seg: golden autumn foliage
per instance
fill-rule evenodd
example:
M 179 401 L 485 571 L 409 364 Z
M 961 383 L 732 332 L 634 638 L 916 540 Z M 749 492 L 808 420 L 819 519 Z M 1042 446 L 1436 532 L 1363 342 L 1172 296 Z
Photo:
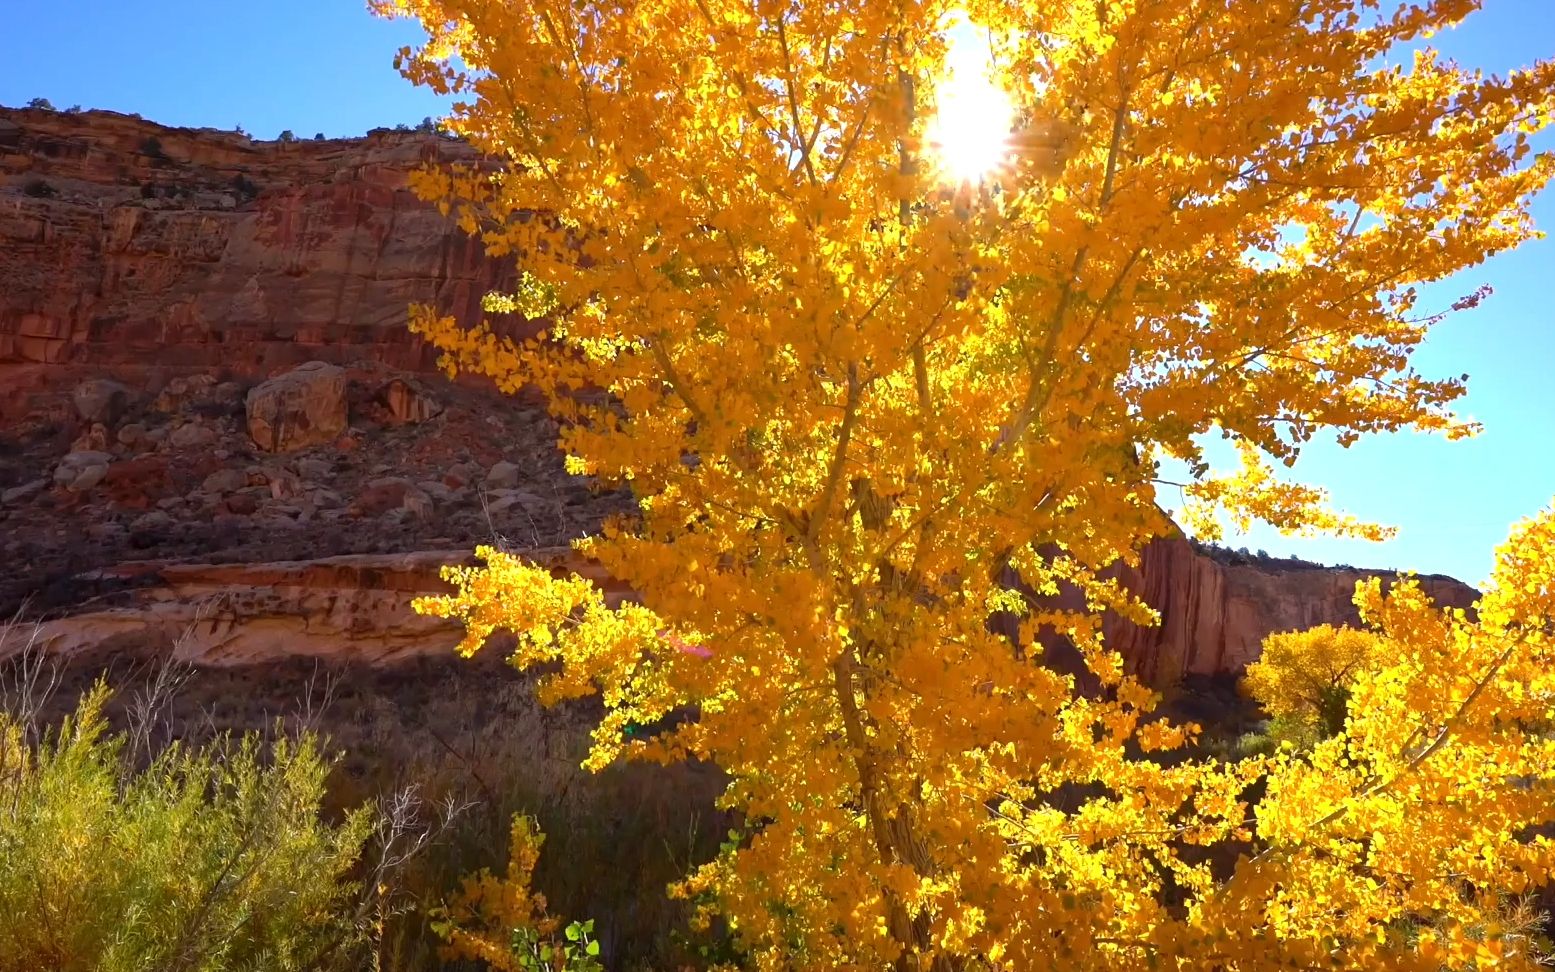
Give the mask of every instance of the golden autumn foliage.
M 516 929 L 532 929 L 538 937 L 547 937 L 556 930 L 557 920 L 546 915 L 546 899 L 531 888 L 532 873 L 537 863 L 543 839 L 529 819 L 516 815 L 511 822 L 509 860 L 504 874 L 499 877 L 487 871 L 468 877 L 437 928 L 448 944 L 443 948 L 444 958 L 477 960 L 504 972 L 519 972 L 523 967 L 512 954 L 511 937 Z
M 599 972 L 599 945 L 589 938 L 593 922 L 573 923 L 562 932 L 560 919 L 548 914 L 546 897 L 532 890 L 531 881 L 544 840 L 532 819 L 519 815 L 512 818 L 509 840 L 509 859 L 503 876 L 484 871 L 466 879 L 455 899 L 443 912 L 434 927 L 447 942 L 441 951 L 444 959 L 476 961 L 497 972 Z
M 1100 641 L 1099 611 L 1150 614 L 1100 572 L 1172 527 L 1156 505 L 1162 460 L 1186 461 L 1191 520 L 1207 530 L 1218 518 L 1377 534 L 1324 508 L 1322 493 L 1275 477 L 1314 435 L 1413 429 L 1470 433 L 1448 410 L 1462 383 L 1417 375 L 1408 360 L 1438 316 L 1415 291 L 1530 237 L 1525 203 L 1552 172 L 1527 146 L 1555 109 L 1555 63 L 1496 78 L 1458 69 L 1426 48 L 1389 67 L 1388 57 L 1472 12 L 1476 2 L 1141 0 L 993 2 L 702 0 L 375 0 L 380 12 L 419 17 L 430 39 L 400 60 L 408 78 L 462 98 L 447 124 L 497 163 L 421 174 L 415 187 L 524 272 L 519 291 L 487 300 L 490 321 L 468 331 L 422 307 L 412 325 L 443 351 L 445 365 L 548 395 L 572 469 L 633 490 L 640 512 L 577 545 L 641 598 L 613 609 L 597 590 L 495 551 L 425 609 L 466 623 L 470 651 L 498 628 L 518 633 L 517 665 L 544 667 L 548 698 L 599 694 L 606 710 L 590 761 L 708 759 L 731 776 L 723 804 L 744 814 L 749 833 L 679 887 L 724 915 L 755 969 L 1517 968 L 1531 960 L 1481 902 L 1543 881 L 1551 848 L 1529 828 L 1553 816 L 1551 751 L 1530 720 L 1550 702 L 1548 629 L 1555 563 L 1548 516 L 1514 538 L 1477 624 L 1432 612 L 1412 585 L 1366 594 L 1366 613 L 1389 643 L 1389 666 L 1353 684 L 1349 731 L 1308 751 L 1230 763 L 1180 751 L 1195 731 L 1150 717 L 1155 698 Z M 1010 134 L 984 178 L 965 179 L 963 146 L 942 144 L 979 105 L 956 93 L 971 89 L 1009 106 Z M 1042 658 L 1053 637 L 1074 641 L 1102 690 L 1085 696 Z M 1218 433 L 1242 449 L 1240 474 L 1211 477 L 1199 444 Z M 545 319 L 541 336 L 518 343 L 500 336 L 512 315 Z M 989 629 L 991 613 L 1027 611 L 1016 645 Z M 1084 608 L 1061 611 L 1042 598 L 1078 590 Z M 1038 599 L 1007 589 L 1012 571 Z
M 1258 660 L 1249 666 L 1241 688 L 1256 699 L 1269 715 L 1308 724 L 1328 735 L 1335 735 L 1343 729 L 1350 687 L 1360 676 L 1385 662 L 1387 645 L 1375 633 L 1345 626 L 1322 625 L 1308 630 L 1276 633 L 1264 638 Z

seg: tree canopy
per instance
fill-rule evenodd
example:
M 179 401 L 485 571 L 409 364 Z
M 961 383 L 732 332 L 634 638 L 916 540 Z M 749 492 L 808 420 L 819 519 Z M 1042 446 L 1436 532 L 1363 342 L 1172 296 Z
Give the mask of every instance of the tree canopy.
M 399 61 L 409 79 L 461 98 L 446 126 L 497 163 L 422 172 L 415 187 L 524 272 L 518 292 L 488 297 L 489 320 L 469 330 L 423 307 L 412 326 L 443 350 L 445 366 L 547 393 L 573 470 L 632 490 L 640 511 L 578 544 L 641 599 L 612 609 L 595 588 L 488 549 L 486 568 L 453 572 L 461 591 L 423 606 L 467 624 L 469 651 L 503 627 L 519 633 L 518 665 L 544 665 L 549 698 L 599 693 L 607 707 L 591 758 L 710 759 L 731 774 L 724 804 L 745 814 L 746 831 L 681 887 L 725 916 L 757 968 L 1421 968 L 1526 960 L 1464 887 L 1528 886 L 1546 865 L 1548 847 L 1522 830 L 1550 815 L 1548 750 L 1535 736 L 1473 704 L 1514 668 L 1534 679 L 1523 706 L 1548 704 L 1543 636 L 1431 614 L 1410 585 L 1368 601 L 1400 663 L 1355 689 L 1356 729 L 1310 753 L 1229 763 L 1177 752 L 1195 730 L 1149 718 L 1155 697 L 1099 639 L 1101 610 L 1151 618 L 1105 571 L 1173 527 L 1158 507 L 1164 460 L 1182 461 L 1190 523 L 1209 534 L 1220 518 L 1379 535 L 1324 506 L 1322 492 L 1276 476 L 1314 435 L 1417 429 L 1460 436 L 1474 430 L 1449 412 L 1463 380 L 1418 375 L 1409 358 L 1446 308 L 1420 306 L 1418 290 L 1531 236 L 1526 203 L 1553 170 L 1527 143 L 1555 109 L 1555 62 L 1496 78 L 1454 67 L 1421 43 L 1476 2 L 1142 0 L 986 2 L 715 0 L 377 0 L 380 12 L 419 17 L 429 40 Z M 1548 521 L 1538 521 L 1501 575 L 1508 610 L 1549 610 Z M 1003 119 L 984 173 L 969 175 L 964 142 L 972 116 Z M 1043 661 L 1056 638 L 1078 645 L 1098 692 Z M 1217 434 L 1237 444 L 1244 468 L 1212 475 L 1202 445 Z M 511 316 L 544 320 L 540 336 L 519 343 L 501 336 Z M 1013 641 L 989 628 L 1000 610 L 1024 615 Z

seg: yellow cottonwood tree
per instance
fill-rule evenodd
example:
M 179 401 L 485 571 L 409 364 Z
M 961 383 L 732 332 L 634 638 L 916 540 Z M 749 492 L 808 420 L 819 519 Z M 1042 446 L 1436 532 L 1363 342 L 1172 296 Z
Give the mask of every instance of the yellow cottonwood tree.
M 1357 687 L 1358 734 L 1302 755 L 1230 764 L 1174 753 L 1195 731 L 1149 718 L 1154 697 L 1099 640 L 1100 610 L 1150 616 L 1102 573 L 1172 527 L 1155 504 L 1161 460 L 1186 460 L 1192 516 L 1376 534 L 1324 508 L 1322 494 L 1274 476 L 1313 435 L 1411 429 L 1470 433 L 1447 409 L 1462 384 L 1417 375 L 1408 359 L 1439 315 L 1415 291 L 1530 237 L 1525 203 L 1552 172 L 1527 144 L 1555 109 L 1555 64 L 1490 78 L 1402 48 L 1472 12 L 1475 0 L 1096 0 L 374 0 L 380 13 L 418 17 L 429 39 L 399 61 L 409 79 L 461 98 L 447 125 L 497 163 L 422 173 L 415 187 L 524 272 L 519 292 L 489 299 L 491 322 L 466 330 L 422 307 L 412 325 L 443 351 L 446 366 L 548 394 L 572 469 L 633 490 L 641 511 L 577 545 L 642 598 L 612 610 L 595 588 L 494 552 L 425 609 L 464 621 L 471 651 L 497 628 L 518 632 L 517 665 L 545 665 L 549 699 L 598 693 L 606 706 L 591 758 L 710 759 L 730 773 L 725 804 L 744 813 L 749 833 L 680 887 L 720 911 L 759 969 L 1477 968 L 1525 960 L 1466 891 L 1540 876 L 1547 846 L 1518 830 L 1550 805 L 1541 743 L 1471 703 L 1504 629 L 1482 635 L 1424 613 L 1405 590 L 1375 607 L 1398 640 L 1437 665 Z M 1043 654 L 1058 636 L 1076 644 L 1101 691 L 1082 694 Z M 1240 475 L 1209 476 L 1197 443 L 1219 432 L 1243 450 Z M 1078 589 L 1085 607 L 1067 611 L 1013 592 L 1012 575 L 1038 595 Z M 503 317 L 544 318 L 537 339 L 505 340 Z M 1500 673 L 1537 671 L 1537 649 L 1521 641 Z M 1015 641 L 989 630 L 998 611 L 1026 611 Z M 1430 646 L 1450 630 L 1473 651 Z
M 1288 719 L 1321 731 L 1326 736 L 1337 735 L 1343 728 L 1351 685 L 1365 673 L 1385 662 L 1386 643 L 1372 631 L 1324 624 L 1308 630 L 1273 633 L 1263 640 L 1258 660 L 1249 666 L 1241 687 L 1261 704 L 1267 713 L 1277 719 Z

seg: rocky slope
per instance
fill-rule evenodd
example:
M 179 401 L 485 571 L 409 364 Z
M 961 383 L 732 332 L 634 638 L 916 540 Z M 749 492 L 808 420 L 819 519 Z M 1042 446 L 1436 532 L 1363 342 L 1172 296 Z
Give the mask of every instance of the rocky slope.
M 555 424 L 533 406 L 429 373 L 431 354 L 404 326 L 408 303 L 425 300 L 471 321 L 482 294 L 507 282 L 507 270 L 405 189 L 406 174 L 425 161 L 478 164 L 464 145 L 432 135 L 383 131 L 352 141 L 256 142 L 236 133 L 172 129 L 114 113 L 0 109 L 0 553 L 11 568 L 0 576 L 0 611 L 48 619 L 35 638 L 72 653 L 106 641 L 179 647 L 184 656 L 219 665 L 309 655 L 375 664 L 447 651 L 456 633 L 407 611 L 410 597 L 439 588 L 435 567 L 481 541 L 534 550 L 559 546 L 628 503 L 565 474 L 555 450 Z M 1138 672 L 1157 683 L 1242 669 L 1267 632 L 1354 618 L 1349 596 L 1362 572 L 1273 561 L 1227 562 L 1181 541 L 1161 541 L 1124 579 L 1163 615 L 1156 629 L 1110 621 L 1108 634 Z M 1476 592 L 1445 577 L 1426 582 L 1444 604 L 1468 605 Z

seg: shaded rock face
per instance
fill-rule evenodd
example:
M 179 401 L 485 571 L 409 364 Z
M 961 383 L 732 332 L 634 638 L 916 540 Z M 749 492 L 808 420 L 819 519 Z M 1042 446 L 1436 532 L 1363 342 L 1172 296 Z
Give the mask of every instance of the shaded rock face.
M 568 475 L 556 446 L 560 426 L 541 410 L 493 390 L 444 382 L 433 389 L 442 410 L 420 422 L 401 422 L 384 403 L 393 384 L 421 384 L 423 380 L 367 361 L 339 370 L 327 364 L 290 373 L 343 382 L 343 396 L 330 396 L 330 409 L 344 408 L 349 423 L 326 439 L 285 451 L 268 451 L 269 436 L 256 443 L 249 420 L 250 391 L 265 388 L 198 375 L 174 379 L 161 388 L 140 389 L 112 427 L 80 418 L 69 394 L 9 425 L 0 424 L 0 556 L 9 568 L 0 575 L 0 624 L 22 608 L 27 621 L 98 609 L 101 597 L 125 586 L 116 569 L 137 562 L 255 564 L 425 550 L 469 550 L 483 542 L 518 550 L 553 546 L 599 528 L 603 518 L 630 508 L 623 493 L 593 491 L 585 479 Z M 500 468 L 502 487 L 485 483 L 492 468 Z M 293 602 L 298 611 L 319 609 L 319 601 Z M 253 395 L 256 404 L 276 395 Z M 296 421 L 273 428 L 299 429 Z
M 1238 676 L 1259 656 L 1263 639 L 1271 633 L 1307 629 L 1321 624 L 1356 625 L 1361 621 L 1352 599 L 1357 582 L 1377 576 L 1391 584 L 1395 571 L 1327 567 L 1302 561 L 1246 557 L 1195 545 L 1191 540 L 1162 538 L 1145 545 L 1137 567 L 1118 567 L 1106 572 L 1158 613 L 1159 624 L 1146 627 L 1108 612 L 1101 627 L 1107 645 L 1121 654 L 1129 671 L 1148 684 L 1162 688 L 1205 676 Z M 1037 631 L 1046 663 L 1075 677 L 1083 691 L 1098 688 L 1075 647 L 1049 627 Z M 1441 575 L 1418 578 L 1425 592 L 1438 607 L 1470 608 L 1480 593 L 1465 583 Z M 1084 599 L 1073 587 L 1044 598 L 1024 587 L 1015 571 L 1006 569 L 1001 582 L 1024 593 L 1034 608 L 1083 611 Z M 993 616 L 990 627 L 1014 641 L 1021 620 L 1007 612 Z
M 313 358 L 339 363 L 366 357 L 409 371 L 428 368 L 434 353 L 405 328 L 409 304 L 425 301 L 468 322 L 478 318 L 481 295 L 511 283 L 511 262 L 486 259 L 480 245 L 405 188 L 408 173 L 425 163 L 478 163 L 468 146 L 439 136 L 385 131 L 349 140 L 258 142 L 237 133 L 169 128 L 112 112 L 63 113 L 0 107 L 0 332 L 0 419 L 22 389 L 45 383 L 53 371 L 115 371 L 122 380 L 147 369 L 197 371 L 221 368 L 256 378 Z

